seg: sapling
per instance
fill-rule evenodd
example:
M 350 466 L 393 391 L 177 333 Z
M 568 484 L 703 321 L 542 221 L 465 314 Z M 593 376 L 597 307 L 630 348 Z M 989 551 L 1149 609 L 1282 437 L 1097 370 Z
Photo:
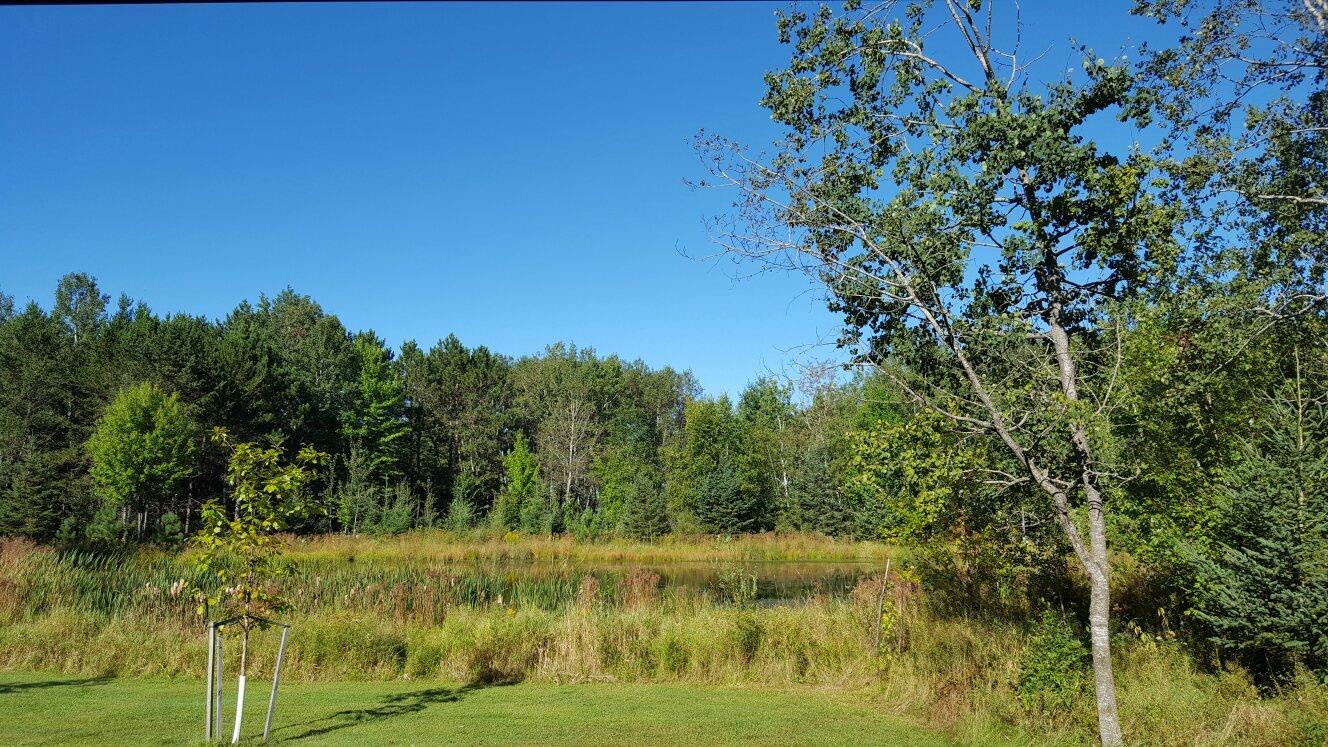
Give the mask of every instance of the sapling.
M 215 619 L 231 620 L 242 629 L 236 712 L 232 742 L 238 742 L 241 727 L 251 631 L 269 624 L 271 616 L 288 606 L 275 586 L 276 579 L 291 572 L 292 562 L 283 555 L 283 544 L 278 534 L 321 509 L 308 487 L 317 478 L 317 467 L 325 462 L 326 455 L 307 446 L 301 448 L 292 461 L 285 458 L 279 445 L 264 446 L 254 443 L 235 443 L 223 428 L 213 430 L 211 440 L 229 452 L 226 482 L 229 489 L 229 502 L 214 500 L 203 506 L 201 528 L 192 541 L 200 550 L 199 569 L 216 575 L 218 583 L 214 592 L 202 600 L 212 611 Z

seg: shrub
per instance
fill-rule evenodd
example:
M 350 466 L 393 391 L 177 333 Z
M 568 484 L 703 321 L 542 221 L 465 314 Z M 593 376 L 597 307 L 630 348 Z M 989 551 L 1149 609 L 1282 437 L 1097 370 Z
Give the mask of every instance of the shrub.
M 728 631 L 728 642 L 743 663 L 750 664 L 756 657 L 761 646 L 762 638 L 762 632 L 761 625 L 753 614 L 747 610 L 741 610 L 731 620 L 731 626 Z
M 719 587 L 722 597 L 737 607 L 748 607 L 756 600 L 758 591 L 758 585 L 756 577 L 746 571 L 743 567 L 735 565 L 729 565 L 720 570 L 718 581 Z
M 1087 690 L 1089 652 L 1070 621 L 1063 613 L 1047 610 L 1041 616 L 1038 627 L 1021 662 L 1018 683 L 1019 696 L 1026 706 L 1050 710 L 1062 710 L 1070 708 Z
M 159 543 L 168 547 L 179 547 L 184 541 L 185 537 L 183 523 L 175 513 L 166 513 L 160 518 L 155 540 Z

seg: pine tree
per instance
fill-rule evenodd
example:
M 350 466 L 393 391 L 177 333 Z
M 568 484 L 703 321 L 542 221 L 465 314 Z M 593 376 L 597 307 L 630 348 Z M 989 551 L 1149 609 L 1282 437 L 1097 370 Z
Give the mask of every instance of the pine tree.
M 1199 591 L 1195 616 L 1209 628 L 1211 640 L 1223 651 L 1234 656 L 1266 687 L 1290 676 L 1299 663 L 1322 675 L 1328 672 L 1328 439 L 1328 420 L 1323 405 L 1306 401 L 1297 377 L 1291 396 L 1271 402 L 1261 436 L 1242 445 L 1244 459 L 1226 473 L 1218 558 L 1202 563 L 1206 582 Z
M 701 478 L 697 485 L 696 514 L 701 527 L 708 532 L 730 534 L 755 530 L 759 524 L 762 507 L 759 494 L 746 489 L 742 480 L 735 470 L 727 466 L 722 466 Z
M 851 534 L 854 528 L 854 516 L 846 496 L 837 483 L 832 465 L 835 453 L 829 444 L 821 444 L 806 452 L 791 480 L 791 492 L 793 511 L 800 528 L 814 530 L 832 536 L 841 536 Z
M 666 496 L 660 485 L 646 473 L 639 472 L 631 484 L 624 502 L 620 532 L 635 539 L 653 540 L 667 533 L 670 528 Z
M 377 339 L 369 335 L 362 335 L 355 340 L 355 349 L 359 356 L 359 372 L 356 388 L 352 395 L 350 409 L 343 415 L 343 432 L 349 442 L 358 443 L 365 453 L 366 468 L 373 482 L 382 484 L 399 477 L 406 437 L 410 428 L 405 419 L 405 393 L 403 383 L 390 366 L 390 354 Z
M 463 533 L 469 531 L 475 524 L 475 509 L 469 498 L 463 495 L 458 495 L 453 498 L 449 505 L 445 521 L 445 526 L 450 532 Z

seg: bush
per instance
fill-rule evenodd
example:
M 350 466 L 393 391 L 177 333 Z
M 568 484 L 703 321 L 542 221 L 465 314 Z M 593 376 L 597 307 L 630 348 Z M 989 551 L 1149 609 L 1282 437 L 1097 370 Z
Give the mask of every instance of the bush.
M 168 547 L 177 547 L 184 543 L 185 537 L 183 523 L 175 513 L 166 513 L 160 517 L 155 541 Z
M 467 532 L 474 526 L 476 517 L 474 507 L 470 500 L 463 495 L 458 495 L 452 499 L 449 505 L 445 521 L 445 528 L 458 534 Z
M 1070 621 L 1063 613 L 1047 610 L 1042 615 L 1037 629 L 1021 663 L 1018 684 L 1019 696 L 1026 706 L 1050 710 L 1067 710 L 1087 691 L 1089 652 Z
M 722 568 L 719 574 L 718 583 L 722 597 L 734 605 L 741 608 L 749 607 L 756 600 L 758 592 L 758 583 L 755 576 L 747 572 L 745 568 L 737 565 L 732 565 Z

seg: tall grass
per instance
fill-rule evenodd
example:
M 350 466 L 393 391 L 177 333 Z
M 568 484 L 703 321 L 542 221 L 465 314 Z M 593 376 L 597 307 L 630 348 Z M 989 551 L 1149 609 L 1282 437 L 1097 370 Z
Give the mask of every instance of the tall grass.
M 852 691 L 884 708 L 976 744 L 1010 735 L 1038 745 L 1090 743 L 1095 722 L 1091 697 L 1086 693 L 1053 710 L 1029 705 L 1018 696 L 1018 681 L 1032 638 L 1019 624 L 944 614 L 915 583 L 864 579 L 850 595 L 814 594 L 782 606 L 737 606 L 689 587 L 669 588 L 649 569 L 628 570 L 618 576 L 532 578 L 530 586 L 487 587 L 482 574 L 466 582 L 423 574 L 400 586 L 418 566 L 394 564 L 386 557 L 337 561 L 308 553 L 298 603 L 288 617 L 294 624 L 284 675 L 296 680 L 386 679 L 587 682 L 669 681 L 766 687 L 816 687 Z M 165 554 L 116 559 L 63 556 L 18 542 L 0 547 L 0 667 L 56 670 L 69 673 L 203 677 L 204 630 L 191 602 L 170 591 L 186 561 Z M 1117 647 L 1121 713 L 1128 736 L 1137 744 L 1234 745 L 1322 744 L 1328 732 L 1328 688 L 1309 681 L 1277 697 L 1261 698 L 1241 671 L 1204 672 L 1175 641 L 1122 636 Z M 278 634 L 258 633 L 251 654 L 259 677 L 271 669 Z M 233 668 L 237 645 L 225 652 Z M 541 593 L 557 603 L 540 604 Z
M 399 559 L 405 557 L 426 558 L 440 562 L 567 560 L 580 562 L 649 564 L 656 563 L 743 561 L 883 561 L 895 551 L 881 543 L 840 541 L 814 534 L 751 534 L 731 538 L 667 536 L 656 542 L 638 542 L 620 538 L 601 542 L 581 542 L 567 535 L 550 536 L 485 533 L 482 529 L 465 535 L 441 530 L 422 530 L 389 537 L 326 535 L 292 538 L 289 552 L 295 560 Z

